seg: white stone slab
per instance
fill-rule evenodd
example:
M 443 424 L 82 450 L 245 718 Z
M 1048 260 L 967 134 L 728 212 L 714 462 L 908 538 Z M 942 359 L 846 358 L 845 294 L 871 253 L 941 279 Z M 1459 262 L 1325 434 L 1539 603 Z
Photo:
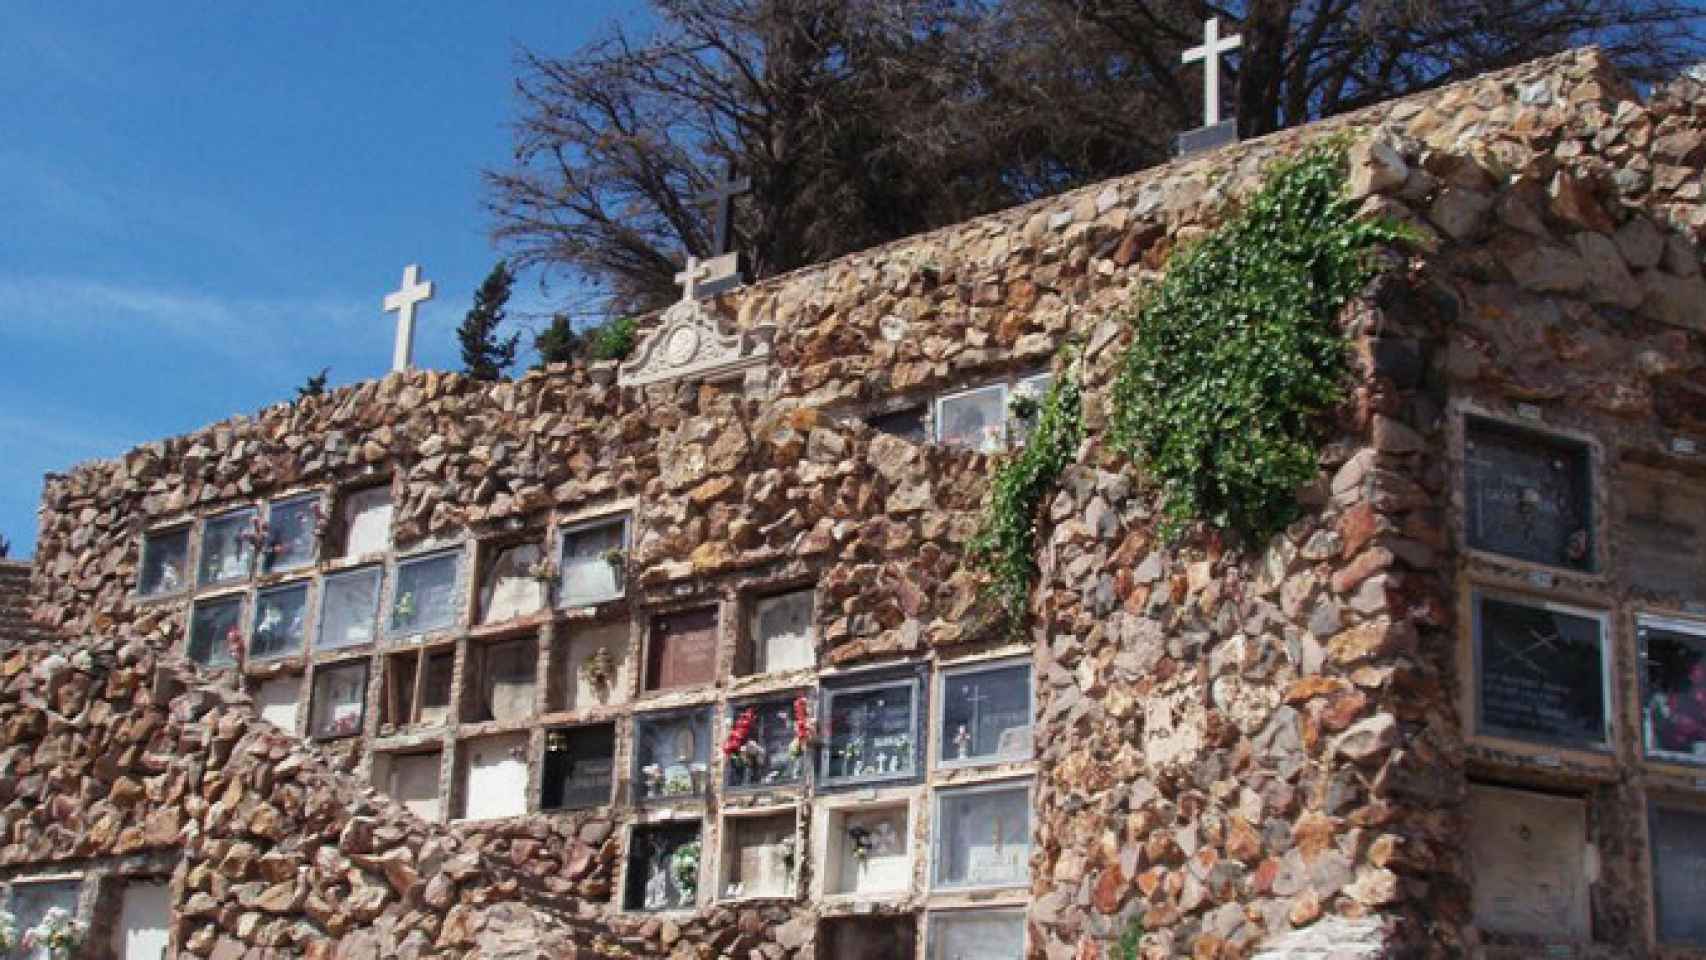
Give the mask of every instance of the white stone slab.
M 1507 789 L 1476 786 L 1470 789 L 1468 850 L 1472 867 L 1474 916 L 1477 925 L 1498 933 L 1537 936 L 1549 939 L 1587 940 L 1589 933 L 1586 809 L 1582 801 Z
M 526 756 L 527 739 L 525 735 L 512 735 L 473 741 L 464 748 L 468 751 L 465 799 L 465 818 L 473 820 L 519 816 L 526 812 L 526 794 L 528 779 Z
M 389 487 L 375 487 L 348 493 L 344 498 L 343 514 L 345 518 L 344 557 L 357 557 L 390 549 L 393 509 Z
M 439 791 L 441 754 L 396 755 L 383 758 L 387 766 L 382 787 L 387 796 L 401 803 L 414 814 L 428 821 L 436 821 L 440 815 L 441 805 Z
M 170 918 L 170 902 L 168 885 L 162 882 L 126 882 L 123 891 L 119 922 L 114 932 L 114 955 L 117 960 L 163 960 L 167 954 Z
M 293 675 L 270 678 L 262 682 L 255 691 L 254 698 L 261 718 L 287 732 L 294 734 L 297 730 L 297 720 L 300 712 L 302 677 Z
M 540 547 L 532 543 L 503 549 L 495 558 L 482 583 L 480 609 L 483 623 L 496 623 L 528 615 L 542 609 L 545 604 L 544 584 L 531 573 L 541 556 Z

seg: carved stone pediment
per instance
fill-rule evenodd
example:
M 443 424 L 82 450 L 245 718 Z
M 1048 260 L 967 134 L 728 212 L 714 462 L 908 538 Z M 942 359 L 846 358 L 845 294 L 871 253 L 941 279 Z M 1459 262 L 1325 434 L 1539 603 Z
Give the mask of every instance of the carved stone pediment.
M 617 379 L 621 386 L 639 386 L 681 378 L 704 379 L 718 378 L 769 362 L 771 349 L 769 328 L 726 334 L 721 331 L 716 314 L 696 300 L 683 300 L 667 309 L 658 328 L 638 346 L 631 358 L 620 365 Z

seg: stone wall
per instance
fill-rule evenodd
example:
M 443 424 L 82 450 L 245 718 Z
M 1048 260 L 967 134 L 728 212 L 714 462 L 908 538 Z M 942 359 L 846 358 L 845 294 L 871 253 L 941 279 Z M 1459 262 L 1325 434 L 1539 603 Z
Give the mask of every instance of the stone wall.
M 1591 51 L 1567 55 L 1085 189 L 733 291 L 716 302 L 729 324 L 775 326 L 771 364 L 743 382 L 618 388 L 612 367 L 558 367 L 495 387 L 433 372 L 396 375 L 223 423 L 49 480 L 32 582 L 38 623 L 90 640 L 17 652 L 5 666 L 3 864 L 18 868 L 176 849 L 176 944 L 197 955 L 280 950 L 505 952 L 521 937 L 604 939 L 642 955 L 821 958 L 811 900 L 650 919 L 614 910 L 624 816 L 606 812 L 450 826 L 422 823 L 366 788 L 361 746 L 307 746 L 255 719 L 246 699 L 180 664 L 188 599 L 136 597 L 141 533 L 272 494 L 390 482 L 400 547 L 469 544 L 632 503 L 630 619 L 687 602 L 731 604 L 766 585 L 814 582 L 820 667 L 957 656 L 1002 644 L 967 559 L 991 458 L 874 432 L 861 418 L 1043 364 L 1069 336 L 1086 344 L 1088 439 L 1045 512 L 1033 631 L 1037 756 L 1028 918 L 1031 957 L 1090 960 L 1141 921 L 1144 956 L 1315 955 L 1322 930 L 1354 930 L 1361 949 L 1435 956 L 1503 944 L 1475 924 L 1463 809 L 1470 781 L 1535 784 L 1591 797 L 1601 872 L 1593 891 L 1593 955 L 1645 957 L 1652 942 L 1640 776 L 1689 797 L 1690 777 L 1641 765 L 1634 722 L 1622 722 L 1612 757 L 1542 757 L 1466 735 L 1470 583 L 1520 588 L 1616 611 L 1618 701 L 1638 702 L 1632 600 L 1640 586 L 1620 564 L 1623 501 L 1595 485 L 1607 575 L 1559 576 L 1461 550 L 1464 409 L 1586 437 L 1613 479 L 1641 465 L 1699 482 L 1675 441 L 1702 429 L 1702 148 L 1701 84 L 1685 80 L 1642 104 Z M 1340 133 L 1354 140 L 1352 190 L 1370 213 L 1412 222 L 1421 242 L 1343 313 L 1359 374 L 1297 524 L 1265 545 L 1203 535 L 1167 546 L 1153 534 L 1151 494 L 1103 440 L 1107 382 L 1129 331 L 1113 315 L 1178 245 L 1204 233 L 1274 158 Z M 651 702 L 708 703 L 695 693 Z

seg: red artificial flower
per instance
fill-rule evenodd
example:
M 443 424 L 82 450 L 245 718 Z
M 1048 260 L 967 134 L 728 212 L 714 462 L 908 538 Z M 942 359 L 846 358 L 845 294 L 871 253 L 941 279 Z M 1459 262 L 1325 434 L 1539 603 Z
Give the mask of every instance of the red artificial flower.
M 756 708 L 749 707 L 738 716 L 724 745 L 725 756 L 731 757 L 738 753 L 750 738 L 752 728 L 756 721 L 757 715 Z

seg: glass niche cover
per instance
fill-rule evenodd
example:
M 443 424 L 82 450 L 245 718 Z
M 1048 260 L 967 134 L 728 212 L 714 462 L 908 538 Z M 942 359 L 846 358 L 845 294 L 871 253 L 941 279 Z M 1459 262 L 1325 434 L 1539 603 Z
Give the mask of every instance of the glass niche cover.
M 1646 666 L 1643 713 L 1645 742 L 1649 756 L 1656 759 L 1706 765 L 1706 625 L 1670 624 L 1660 621 L 1642 620 L 1639 632 Z
M 1009 662 L 943 672 L 939 758 L 943 766 L 990 762 L 1027 760 L 1032 756 L 1030 666 L 1028 662 Z
M 365 708 L 368 663 L 364 660 L 317 668 L 314 674 L 310 720 L 310 735 L 316 738 L 334 738 L 358 735 L 362 730 Z
M 458 610 L 456 599 L 460 553 L 452 550 L 398 562 L 396 587 L 390 611 L 390 628 L 393 633 L 403 635 L 426 632 L 451 626 L 455 621 Z
M 254 619 L 250 641 L 250 656 L 254 659 L 270 659 L 300 653 L 304 647 L 308 588 L 308 583 L 299 583 L 260 592 L 256 599 Z
M 824 685 L 823 698 L 827 728 L 821 742 L 820 772 L 823 785 L 862 783 L 914 777 L 918 768 L 919 720 L 922 710 L 920 677 L 915 671 L 900 676 L 836 686 Z
M 706 791 L 710 752 L 710 708 L 691 711 L 635 716 L 634 783 L 638 799 L 643 801 L 702 798 Z
M 143 541 L 138 588 L 139 595 L 151 596 L 175 593 L 187 586 L 186 576 L 189 540 L 189 528 L 184 528 L 147 534 Z
M 206 522 L 203 531 L 198 577 L 199 584 L 204 586 L 228 583 L 244 580 L 251 574 L 257 540 L 257 512 L 253 509 L 244 509 L 225 514 Z
M 337 649 L 367 644 L 373 642 L 378 611 L 382 569 L 376 566 L 336 574 L 326 578 L 322 589 L 320 622 L 316 649 Z
M 1026 785 L 945 789 L 937 794 L 935 824 L 935 852 L 932 885 L 936 888 L 966 888 L 1018 885 L 1028 883 L 1030 792 Z
M 1475 615 L 1478 728 L 1482 734 L 1556 745 L 1603 748 L 1607 742 L 1605 661 L 1601 620 L 1593 615 L 1538 602 L 1532 603 L 1477 595 Z
M 562 532 L 562 539 L 558 604 L 562 606 L 580 606 L 618 598 L 623 595 L 626 558 L 627 525 L 624 518 L 619 517 L 565 528 Z
M 936 960 L 1022 960 L 1024 944 L 1024 910 L 971 910 L 930 913 L 928 959 Z
M 263 558 L 263 568 L 269 573 L 296 569 L 314 562 L 316 540 L 321 514 L 318 495 L 310 495 L 271 504 L 266 535 L 266 547 Z
M 235 663 L 242 646 L 242 633 L 241 624 L 243 600 L 241 596 L 231 596 L 219 599 L 199 601 L 192 611 L 187 653 L 190 659 L 205 666 L 216 667 L 229 666 Z
M 786 786 L 801 782 L 809 756 L 807 749 L 811 739 L 809 700 L 803 694 L 786 696 L 732 705 L 729 712 L 729 733 L 722 747 L 725 760 L 727 786 L 735 789 Z

